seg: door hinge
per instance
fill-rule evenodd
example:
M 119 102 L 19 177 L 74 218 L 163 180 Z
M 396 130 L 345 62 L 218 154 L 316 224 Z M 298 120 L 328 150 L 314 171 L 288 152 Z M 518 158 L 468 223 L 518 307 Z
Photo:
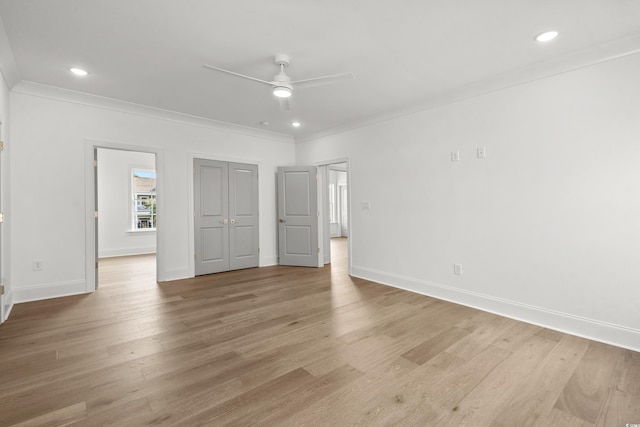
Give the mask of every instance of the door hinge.
M 319 175 L 316 175 L 316 181 L 320 180 L 319 179 Z
M 3 151 L 4 149 L 4 142 L 2 141 L 0 141 L 0 151 Z
M 317 212 L 317 215 L 319 218 L 320 214 L 319 209 Z
M 0 213 L 0 223 L 3 223 L 4 221 L 4 213 Z
M 317 253 L 320 253 L 320 249 L 319 246 L 317 249 Z
M 95 264 L 95 269 L 98 269 L 98 264 L 99 264 L 97 260 Z
M 94 211 L 94 218 L 97 219 L 99 215 L 98 212 L 99 211 Z
M 96 161 L 94 158 L 93 163 L 94 168 L 98 166 L 98 164 L 97 159 Z
M 0 285 L 0 295 L 5 295 L 5 287 L 4 285 Z

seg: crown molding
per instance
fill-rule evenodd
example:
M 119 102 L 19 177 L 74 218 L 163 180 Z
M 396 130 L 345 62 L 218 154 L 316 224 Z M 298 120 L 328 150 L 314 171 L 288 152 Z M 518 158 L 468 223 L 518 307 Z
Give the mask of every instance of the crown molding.
M 115 99 L 27 81 L 21 81 L 14 86 L 11 91 L 13 93 L 49 99 L 131 114 L 141 116 L 154 118 L 173 122 L 223 131 L 229 133 L 294 144 L 293 136 L 256 129 L 249 127 L 168 110 L 143 105 Z
M 437 93 L 420 102 L 396 111 L 380 114 L 313 133 L 300 135 L 295 138 L 296 143 L 300 143 L 315 140 L 382 122 L 440 107 L 530 83 L 618 59 L 639 54 L 640 50 L 640 36 L 636 35 L 593 46 L 553 60 L 538 63 L 531 66 L 503 73 L 466 85 L 447 91 Z

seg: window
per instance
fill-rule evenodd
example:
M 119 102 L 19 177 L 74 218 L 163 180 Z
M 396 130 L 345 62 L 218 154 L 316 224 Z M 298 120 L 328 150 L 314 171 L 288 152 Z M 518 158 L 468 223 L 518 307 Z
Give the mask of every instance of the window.
M 133 169 L 132 174 L 132 223 L 132 230 L 154 230 L 156 227 L 156 175 L 155 171 Z

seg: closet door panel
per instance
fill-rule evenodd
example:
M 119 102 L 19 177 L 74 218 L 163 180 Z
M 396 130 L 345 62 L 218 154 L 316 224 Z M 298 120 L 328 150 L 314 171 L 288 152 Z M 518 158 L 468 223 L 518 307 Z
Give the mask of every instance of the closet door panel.
M 257 267 L 259 263 L 259 249 L 258 174 L 258 169 L 257 165 L 234 163 L 229 163 L 229 216 L 230 220 L 229 231 L 230 270 Z
M 229 250 L 229 220 L 228 216 L 229 204 L 229 192 L 228 163 L 201 159 L 194 159 L 194 209 L 195 219 L 195 275 L 209 274 L 229 270 L 230 263 Z

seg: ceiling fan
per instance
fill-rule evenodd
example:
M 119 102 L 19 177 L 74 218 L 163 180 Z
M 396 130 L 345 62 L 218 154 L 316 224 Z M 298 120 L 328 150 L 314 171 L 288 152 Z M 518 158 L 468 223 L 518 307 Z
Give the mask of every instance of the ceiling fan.
M 274 64 L 280 67 L 280 72 L 274 76 L 273 81 L 268 81 L 241 74 L 231 71 L 203 63 L 203 67 L 227 73 L 232 75 L 251 80 L 272 86 L 273 94 L 279 99 L 281 108 L 289 110 L 289 101 L 294 89 L 296 89 L 334 83 L 346 80 L 352 80 L 356 76 L 351 72 L 294 81 L 285 73 L 285 69 L 290 63 L 290 59 L 288 55 L 284 54 L 277 54 L 274 58 Z

